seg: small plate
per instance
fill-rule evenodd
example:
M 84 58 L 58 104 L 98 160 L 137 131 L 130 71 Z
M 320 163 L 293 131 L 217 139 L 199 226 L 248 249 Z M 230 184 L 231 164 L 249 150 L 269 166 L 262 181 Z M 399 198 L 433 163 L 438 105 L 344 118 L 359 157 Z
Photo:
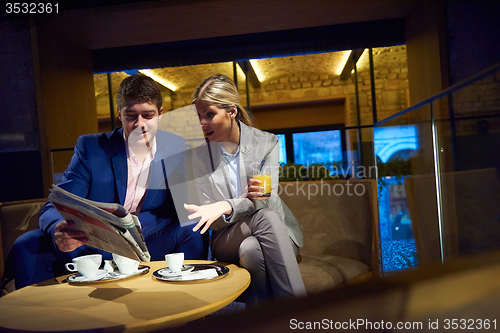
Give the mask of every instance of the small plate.
M 134 273 L 129 275 L 120 274 L 118 270 L 110 273 L 104 270 L 98 270 L 104 272 L 103 276 L 96 280 L 92 280 L 82 279 L 83 277 L 79 274 L 75 274 L 65 279 L 64 282 L 67 282 L 75 284 L 91 284 L 100 283 L 113 282 L 118 280 L 122 280 L 145 274 L 150 270 L 150 267 L 145 265 L 140 265 L 138 270 Z
M 94 277 L 89 277 L 83 276 L 79 273 L 74 274 L 70 276 L 67 278 L 69 282 L 91 282 L 100 280 L 104 278 L 108 273 L 107 271 L 100 269 Z
M 138 270 L 130 274 L 122 274 L 117 268 L 115 271 L 111 272 L 105 277 L 104 276 L 103 281 L 112 280 L 122 279 L 138 275 L 141 275 L 150 270 L 150 266 L 140 265 L 138 268 Z
M 229 269 L 225 266 L 217 264 L 193 264 L 194 268 L 193 270 L 182 275 L 168 276 L 163 275 L 158 273 L 166 268 L 159 269 L 152 274 L 156 279 L 164 281 L 172 282 L 195 283 L 213 281 L 225 277 L 229 273 Z M 203 276 L 202 274 L 196 274 L 208 269 L 215 269 L 217 276 L 208 278 Z
M 158 271 L 158 275 L 159 274 L 165 277 L 171 277 L 184 275 L 194 270 L 195 267 L 192 265 L 183 265 L 181 271 L 179 272 L 171 272 L 171 270 L 167 267 L 163 268 Z

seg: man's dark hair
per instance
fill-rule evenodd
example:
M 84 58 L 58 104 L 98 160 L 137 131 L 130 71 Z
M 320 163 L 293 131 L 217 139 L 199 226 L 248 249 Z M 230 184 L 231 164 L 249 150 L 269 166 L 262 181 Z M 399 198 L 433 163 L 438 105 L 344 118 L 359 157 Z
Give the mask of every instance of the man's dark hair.
M 137 100 L 144 103 L 153 103 L 159 110 L 162 105 L 162 98 L 159 86 L 156 83 L 152 78 L 142 74 L 134 74 L 124 79 L 121 83 L 117 94 L 116 101 L 118 109 L 121 110 L 125 105 L 127 100 Z

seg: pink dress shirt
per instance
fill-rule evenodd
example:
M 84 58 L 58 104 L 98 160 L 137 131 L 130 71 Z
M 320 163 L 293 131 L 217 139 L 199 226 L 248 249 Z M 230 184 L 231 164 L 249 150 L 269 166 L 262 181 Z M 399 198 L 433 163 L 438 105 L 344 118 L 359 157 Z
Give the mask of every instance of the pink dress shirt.
M 127 188 L 126 197 L 123 207 L 133 214 L 139 213 L 142 205 L 145 192 L 148 185 L 150 166 L 154 158 L 157 148 L 155 139 L 153 138 L 151 148 L 144 162 L 139 161 L 139 160 L 126 140 L 127 152 L 127 159 L 128 171 Z

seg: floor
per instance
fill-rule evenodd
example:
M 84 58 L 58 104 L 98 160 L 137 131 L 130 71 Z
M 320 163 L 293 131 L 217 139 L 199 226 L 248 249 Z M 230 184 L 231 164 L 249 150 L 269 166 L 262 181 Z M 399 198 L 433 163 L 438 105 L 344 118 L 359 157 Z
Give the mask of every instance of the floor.
M 247 310 L 246 309 L 245 303 L 241 302 L 238 302 L 234 301 L 223 308 L 207 316 L 215 316 L 228 315 L 243 311 Z

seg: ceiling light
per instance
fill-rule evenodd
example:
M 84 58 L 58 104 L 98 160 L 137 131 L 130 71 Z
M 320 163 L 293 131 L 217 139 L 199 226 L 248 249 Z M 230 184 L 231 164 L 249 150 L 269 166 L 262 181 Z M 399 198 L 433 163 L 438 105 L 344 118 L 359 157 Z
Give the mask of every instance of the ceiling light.
M 368 56 L 369 58 L 369 53 L 368 49 L 365 49 L 359 58 L 357 64 L 358 64 L 358 68 L 361 69 L 369 68 L 369 61 Z
M 335 64 L 334 74 L 336 75 L 340 75 L 345 67 L 346 67 L 347 63 L 352 52 L 352 50 L 348 50 L 350 51 L 341 51 L 337 52 L 339 55 L 339 59 L 337 63 L 338 64 Z
M 246 75 L 243 70 L 239 64 L 239 62 L 237 68 L 236 66 L 237 70 L 237 74 L 240 79 L 240 77 L 244 80 L 246 77 Z
M 264 72 L 263 71 L 261 67 L 259 67 L 259 65 L 258 61 L 254 59 L 250 59 L 249 61 L 252 66 L 257 77 L 260 82 L 264 82 L 265 78 Z
M 164 78 L 158 75 L 153 71 L 155 70 L 148 69 L 145 69 L 141 70 L 137 70 L 141 73 L 150 77 L 154 80 L 172 91 L 175 91 L 178 87 L 164 79 Z

